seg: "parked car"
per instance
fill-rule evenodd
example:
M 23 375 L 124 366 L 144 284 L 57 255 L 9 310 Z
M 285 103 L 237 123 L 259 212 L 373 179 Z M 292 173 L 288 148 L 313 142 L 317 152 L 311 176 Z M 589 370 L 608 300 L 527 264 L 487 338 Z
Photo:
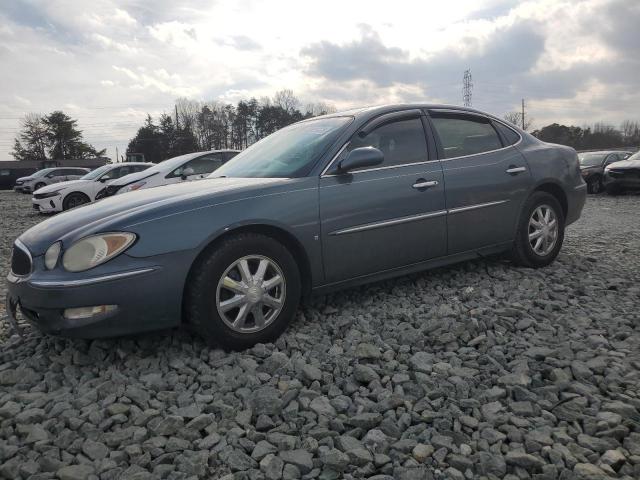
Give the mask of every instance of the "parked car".
M 640 190 L 640 152 L 636 152 L 625 160 L 616 162 L 609 165 L 605 168 L 604 173 L 603 183 L 607 193 L 614 195 L 620 194 L 628 190 Z
M 602 192 L 604 188 L 603 183 L 604 170 L 606 166 L 629 157 L 633 152 L 621 151 L 599 151 L 597 152 L 584 152 L 578 154 L 581 172 L 583 178 L 587 184 L 587 192 L 595 194 Z
M 574 149 L 545 143 L 491 115 L 469 108 L 434 105 L 394 105 L 361 109 L 309 119 L 284 128 L 254 144 L 202 181 L 181 183 L 117 196 L 50 218 L 23 233 L 14 243 L 7 303 L 12 319 L 19 304 L 22 313 L 44 331 L 85 338 L 112 336 L 170 327 L 185 322 L 210 340 L 234 349 L 274 340 L 295 316 L 300 296 L 334 290 L 487 255 L 510 252 L 516 264 L 537 268 L 551 264 L 561 250 L 566 226 L 579 219 L 587 194 Z
M 25 193 L 31 193 L 48 185 L 65 181 L 78 179 L 86 174 L 91 170 L 87 168 L 67 167 L 59 168 L 46 168 L 38 171 L 27 177 L 18 178 L 15 185 L 19 187 L 18 191 Z
M 145 170 L 153 165 L 149 163 L 118 163 L 106 165 L 88 173 L 79 179 L 62 182 L 46 186 L 35 191 L 32 198 L 33 207 L 42 213 L 58 212 L 71 209 L 94 201 L 100 198 L 99 195 L 110 182 L 127 175 Z
M 105 196 L 112 196 L 116 194 L 187 181 L 202 179 L 239 153 L 239 150 L 216 150 L 214 151 L 196 152 L 172 158 L 161 162 L 146 171 L 129 175 L 111 183 L 106 189 Z

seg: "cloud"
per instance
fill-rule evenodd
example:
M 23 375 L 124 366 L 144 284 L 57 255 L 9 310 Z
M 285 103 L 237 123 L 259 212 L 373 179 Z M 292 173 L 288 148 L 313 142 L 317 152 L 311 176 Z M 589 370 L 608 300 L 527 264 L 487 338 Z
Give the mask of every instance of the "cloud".
M 581 125 L 602 120 L 615 124 L 626 118 L 638 119 L 640 100 L 640 42 L 636 41 L 640 15 L 640 3 L 627 0 L 457 0 L 453 2 L 415 2 L 410 10 L 369 2 L 366 9 L 356 2 L 329 0 L 311 13 L 306 3 L 295 0 L 281 0 L 276 4 L 246 0 L 227 2 L 204 0 L 101 0 L 88 3 L 84 0 L 0 1 L 0 58 L 4 67 L 0 82 L 0 160 L 7 159 L 20 118 L 29 111 L 46 113 L 69 105 L 68 113 L 78 119 L 87 140 L 114 153 L 116 145 L 122 151 L 148 112 L 155 116 L 171 109 L 177 96 L 209 101 L 236 101 L 241 98 L 269 96 L 281 88 L 291 88 L 305 102 L 323 101 L 341 108 L 393 102 L 427 101 L 460 104 L 463 71 L 470 67 L 473 77 L 473 105 L 499 115 L 519 107 L 522 97 L 537 127 L 555 121 Z

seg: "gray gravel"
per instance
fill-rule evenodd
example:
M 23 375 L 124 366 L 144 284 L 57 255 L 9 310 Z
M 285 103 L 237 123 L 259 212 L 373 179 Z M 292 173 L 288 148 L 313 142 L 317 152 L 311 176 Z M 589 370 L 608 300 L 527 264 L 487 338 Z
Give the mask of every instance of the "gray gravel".
M 517 269 L 499 259 L 481 260 L 317 298 L 302 308 L 296 322 L 275 344 L 261 345 L 240 354 L 207 348 L 199 339 L 179 330 L 111 340 L 81 341 L 43 336 L 30 327 L 22 344 L 1 332 L 0 369 L 0 477 L 77 479 L 158 478 L 293 479 L 297 478 L 444 479 L 500 478 L 571 479 L 640 478 L 640 254 L 640 196 L 590 197 L 582 219 L 568 230 L 564 249 L 557 262 L 544 270 Z M 29 197 L 1 192 L 0 273 L 7 274 L 10 243 L 20 232 L 41 219 L 30 210 Z

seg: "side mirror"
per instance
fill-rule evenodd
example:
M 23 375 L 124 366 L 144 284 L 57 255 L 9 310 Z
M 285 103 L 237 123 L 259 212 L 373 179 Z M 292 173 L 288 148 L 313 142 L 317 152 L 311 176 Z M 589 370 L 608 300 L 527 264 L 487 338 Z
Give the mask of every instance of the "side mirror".
M 371 167 L 379 165 L 384 161 L 384 154 L 379 149 L 369 146 L 367 147 L 361 147 L 350 151 L 346 158 L 339 162 L 337 173 L 345 173 L 352 170 L 367 167 Z
M 188 176 L 195 174 L 193 168 L 189 167 L 186 167 L 182 172 L 181 176 L 182 180 L 186 180 Z
M 109 178 L 105 178 L 103 177 L 98 180 L 101 183 L 105 183 L 108 179 L 109 181 Z

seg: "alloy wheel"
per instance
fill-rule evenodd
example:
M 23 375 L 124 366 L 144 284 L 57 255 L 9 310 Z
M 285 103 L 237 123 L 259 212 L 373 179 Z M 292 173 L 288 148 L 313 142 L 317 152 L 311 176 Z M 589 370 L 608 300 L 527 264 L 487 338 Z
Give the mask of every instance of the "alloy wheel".
M 553 250 L 557 242 L 558 236 L 558 220 L 555 211 L 548 205 L 544 204 L 535 208 L 530 218 L 528 226 L 528 239 L 533 252 L 540 256 L 546 256 Z
M 241 258 L 232 263 L 225 271 L 218 282 L 216 293 L 216 305 L 217 311 L 221 318 L 229 328 L 238 333 L 252 333 L 262 330 L 271 324 L 279 315 L 284 305 L 286 292 L 286 281 L 281 269 L 275 261 L 267 257 L 259 255 L 250 255 Z

